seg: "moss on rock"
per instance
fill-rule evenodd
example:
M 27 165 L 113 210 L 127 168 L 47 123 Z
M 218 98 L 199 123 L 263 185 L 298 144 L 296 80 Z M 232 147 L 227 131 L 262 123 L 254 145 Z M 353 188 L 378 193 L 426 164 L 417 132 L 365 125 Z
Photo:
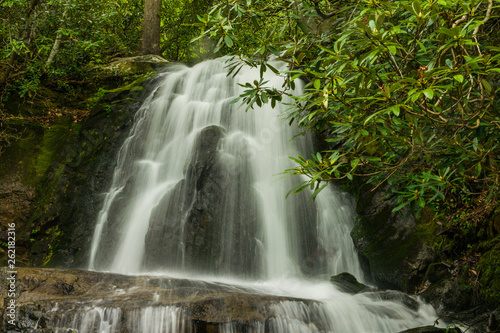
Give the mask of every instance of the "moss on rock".
M 373 281 L 381 287 L 388 288 L 394 288 L 410 292 L 414 292 L 420 283 L 428 265 L 434 260 L 435 255 L 431 245 L 434 232 L 431 213 L 424 214 L 417 220 L 405 209 L 394 213 L 390 197 L 386 197 L 384 189 L 373 191 L 366 187 L 360 193 L 357 208 L 359 215 L 351 234 L 363 260 L 369 263 L 369 268 Z
M 117 144 L 108 142 L 123 136 L 128 130 L 132 116 L 143 95 L 146 76 L 143 76 L 124 87 L 105 90 L 89 117 L 81 118 L 79 114 L 52 113 L 49 121 L 42 121 L 37 117 L 11 116 L 4 119 L 2 126 L 17 137 L 9 146 L 3 149 L 0 161 L 0 183 L 13 183 L 2 190 L 9 195 L 14 189 L 17 196 L 26 197 L 25 209 L 19 211 L 16 216 L 8 216 L 7 220 L 0 218 L 2 231 L 7 223 L 16 222 L 16 227 L 18 261 L 20 265 L 66 266 L 71 264 L 77 253 L 88 240 L 90 218 L 81 216 L 93 214 L 95 207 L 80 208 L 90 212 L 82 213 L 78 207 L 96 184 L 89 184 L 89 178 L 93 177 L 91 165 L 98 163 L 107 149 L 108 155 L 117 149 Z M 0 197 L 0 211 L 13 210 L 8 207 L 9 198 L 3 201 Z M 26 190 L 26 195 L 18 194 L 20 188 Z M 3 233 L 0 233 L 0 245 L 3 241 Z M 35 110 L 29 111 L 25 114 L 34 114 Z M 49 114 L 49 109 L 44 111 Z M 114 148 L 104 148 L 110 146 Z
M 483 254 L 479 262 L 478 269 L 480 286 L 479 295 L 489 306 L 498 306 L 500 303 L 500 235 L 492 242 L 497 243 L 491 250 Z

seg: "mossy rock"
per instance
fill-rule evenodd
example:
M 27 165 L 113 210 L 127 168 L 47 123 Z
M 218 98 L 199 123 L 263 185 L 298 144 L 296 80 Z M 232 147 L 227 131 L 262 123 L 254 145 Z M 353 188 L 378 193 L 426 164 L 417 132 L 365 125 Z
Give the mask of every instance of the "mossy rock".
M 115 164 L 114 157 L 130 128 L 135 111 L 139 108 L 145 91 L 146 77 L 141 78 L 123 87 L 111 90 L 103 99 L 99 100 L 84 122 L 77 121 L 69 114 L 54 115 L 49 122 L 43 124 L 21 116 L 6 118 L 1 126 L 17 137 L 3 151 L 0 161 L 0 182 L 5 183 L 8 179 L 15 179 L 21 185 L 8 187 L 15 189 L 26 187 L 32 194 L 26 202 L 29 207 L 19 212 L 17 216 L 9 216 L 7 222 L 15 221 L 18 258 L 19 264 L 51 267 L 56 266 L 80 266 L 85 259 L 79 259 L 91 237 L 96 211 L 100 205 L 93 197 L 95 193 L 105 192 L 110 177 L 103 170 L 112 170 L 109 166 Z M 3 210 L 10 209 L 6 205 Z
M 363 284 L 357 281 L 357 279 L 350 273 L 345 272 L 331 277 L 330 282 L 337 286 L 341 291 L 352 294 L 356 294 L 365 291 L 371 290 L 372 289 Z
M 121 75 L 128 75 L 145 74 L 154 71 L 160 67 L 169 64 L 167 60 L 159 56 L 155 55 L 146 55 L 142 56 L 139 56 L 119 59 L 111 63 L 102 69 L 105 71 L 112 72 Z
M 372 279 L 379 287 L 414 292 L 423 279 L 428 265 L 434 261 L 436 256 L 432 244 L 434 236 L 436 232 L 431 213 L 423 214 L 418 220 L 405 209 L 395 212 L 391 210 L 395 207 L 391 202 L 391 198 L 385 195 L 386 189 L 380 189 L 372 192 L 368 186 L 360 191 L 357 209 L 359 216 L 351 233 L 352 237 L 361 257 L 361 261 L 367 263 L 365 270 L 369 270 Z
M 491 250 L 483 254 L 478 265 L 479 280 L 481 287 L 479 293 L 480 297 L 490 306 L 498 306 L 500 303 L 500 235 L 495 239 L 496 245 Z
M 450 279 L 445 279 L 438 283 L 431 284 L 428 288 L 422 295 L 425 301 L 431 303 L 435 308 L 440 308 L 446 312 L 457 312 L 466 310 L 473 306 L 473 291 L 471 286 L 460 278 L 452 280 Z
M 431 283 L 436 283 L 441 281 L 445 279 L 451 278 L 451 274 L 448 266 L 442 263 L 433 263 L 429 265 L 429 266 L 426 273 L 426 279 Z

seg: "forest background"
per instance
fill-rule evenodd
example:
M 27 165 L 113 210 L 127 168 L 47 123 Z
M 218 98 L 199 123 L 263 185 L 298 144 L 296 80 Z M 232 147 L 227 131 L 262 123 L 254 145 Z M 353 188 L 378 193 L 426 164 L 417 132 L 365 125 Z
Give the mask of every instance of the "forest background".
M 120 0 L 100 1 L 76 0 L 4 0 L 1 5 L 0 46 L 0 152 L 22 136 L 18 126 L 8 126 L 15 120 L 49 127 L 60 115 L 70 115 L 76 123 L 84 121 L 92 108 L 110 87 L 128 83 L 152 74 L 102 76 L 99 70 L 116 59 L 148 53 L 159 54 L 169 61 L 193 64 L 204 59 L 228 55 L 235 56 L 228 64 L 230 74 L 237 72 L 242 65 L 258 66 L 260 70 L 277 72 L 270 58 L 289 62 L 289 70 L 281 73 L 287 80 L 282 89 L 270 89 L 260 77 L 244 85 L 248 90 L 234 102 L 246 104 L 248 113 L 254 105 L 279 103 L 284 94 L 290 94 L 298 78 L 307 83 L 304 95 L 296 97 L 294 105 L 284 117 L 287 122 L 297 122 L 304 130 L 317 133 L 322 141 L 322 151 L 312 156 L 292 156 L 298 167 L 283 172 L 291 174 L 306 174 L 310 179 L 291 191 L 297 192 L 309 187 L 315 189 L 313 197 L 332 180 L 371 184 L 372 189 L 384 188 L 393 199 L 395 212 L 408 207 L 418 216 L 427 211 L 432 212 L 433 220 L 443 230 L 461 234 L 457 255 L 467 255 L 496 247 L 499 233 L 492 231 L 499 222 L 500 208 L 498 201 L 499 185 L 500 105 L 497 96 L 500 79 L 500 0 L 409 0 L 393 1 L 371 0 L 348 1 L 314 0 L 242 0 L 226 1 L 204 0 Z M 149 37 L 141 35 L 147 29 L 153 29 Z M 158 38 L 157 47 L 149 48 Z

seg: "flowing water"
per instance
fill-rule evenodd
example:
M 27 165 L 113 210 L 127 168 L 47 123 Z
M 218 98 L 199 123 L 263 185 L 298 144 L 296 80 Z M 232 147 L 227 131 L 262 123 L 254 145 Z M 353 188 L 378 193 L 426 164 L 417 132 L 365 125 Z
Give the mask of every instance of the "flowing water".
M 280 173 L 294 166 L 288 156 L 308 156 L 314 151 L 312 139 L 281 119 L 289 106 L 279 105 L 274 109 L 267 105 L 247 110 L 229 102 L 245 90 L 238 83 L 251 82 L 260 76 L 258 69 L 242 68 L 234 78 L 227 76 L 224 60 L 210 60 L 190 68 L 179 65 L 169 66 L 163 80 L 148 97 L 136 115 L 135 123 L 118 156 L 111 187 L 107 194 L 95 228 L 90 257 L 89 269 L 127 274 L 151 274 L 191 278 L 241 286 L 263 294 L 287 296 L 315 300 L 311 303 L 298 301 L 278 301 L 267 309 L 274 314 L 267 322 L 255 321 L 242 330 L 241 324 L 229 320 L 218 328 L 222 332 L 396 332 L 411 327 L 432 324 L 436 315 L 430 306 L 420 303 L 419 309 L 411 309 L 398 302 L 342 293 L 327 282 L 330 276 L 348 271 L 363 282 L 363 276 L 350 235 L 355 215 L 351 198 L 332 187 L 326 187 L 314 201 L 309 200 L 311 193 L 307 191 L 286 197 L 287 192 L 302 180 L 297 177 L 280 178 Z M 172 332 L 189 331 L 190 324 L 183 316 L 183 309 L 174 306 L 142 308 L 128 314 L 128 332 Z M 88 309 L 80 312 L 73 325 L 85 333 L 90 320 L 99 332 L 113 332 L 118 329 L 112 324 L 119 309 Z M 265 73 L 266 86 L 281 88 L 284 78 L 272 73 Z M 297 86 L 295 93 L 300 95 L 301 87 Z

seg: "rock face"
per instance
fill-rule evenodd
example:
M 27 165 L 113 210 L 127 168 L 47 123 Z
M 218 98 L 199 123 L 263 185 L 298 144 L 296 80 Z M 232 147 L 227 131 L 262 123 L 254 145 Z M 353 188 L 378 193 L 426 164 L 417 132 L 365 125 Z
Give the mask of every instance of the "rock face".
M 361 195 L 359 199 L 357 209 L 359 215 L 351 234 L 361 257 L 361 262 L 365 264 L 365 269 L 371 273 L 371 277 L 374 283 L 381 287 L 401 290 L 414 293 L 416 286 L 421 280 L 429 264 L 433 262 L 435 256 L 431 247 L 425 243 L 419 232 L 415 218 L 404 209 L 396 212 L 392 212 L 393 206 L 385 195 L 387 189 L 383 189 L 373 192 L 368 187 L 360 191 Z
M 418 310 L 419 306 L 418 302 L 406 294 L 402 292 L 394 290 L 387 290 L 383 291 L 372 291 L 363 293 L 363 295 L 374 299 L 384 300 L 388 300 L 397 302 L 401 303 L 405 305 L 409 308 L 416 311 Z
M 184 332 L 219 332 L 224 327 L 236 329 L 240 332 L 246 332 L 256 325 L 260 327 L 272 327 L 274 318 L 279 315 L 276 311 L 276 304 L 283 302 L 296 302 L 302 304 L 309 304 L 315 301 L 267 295 L 259 295 L 243 289 L 238 290 L 233 286 L 197 281 L 161 277 L 143 276 L 136 277 L 76 270 L 19 268 L 17 276 L 16 307 L 16 326 L 9 325 L 5 304 L 1 304 L 2 312 L 2 322 L 0 326 L 2 332 L 11 331 L 39 333 L 54 332 L 57 328 L 64 332 L 68 330 L 93 331 L 105 324 L 112 327 L 118 332 L 141 332 L 141 325 L 153 325 L 153 319 L 156 325 L 168 324 L 167 331 Z M 7 271 L 3 269 L 0 272 L 1 281 L 6 281 Z M 321 330 L 320 324 L 311 317 L 309 325 L 315 325 Z M 162 315 L 176 320 L 168 322 L 160 320 Z M 3 283 L 0 287 L 4 293 L 6 287 Z
M 136 74 L 139 73 L 143 74 L 154 71 L 161 67 L 165 66 L 168 62 L 167 60 L 157 55 L 142 55 L 144 56 L 139 56 L 124 58 L 119 59 L 111 63 L 102 69 L 103 70 L 116 73 L 120 75 Z
M 83 124 L 75 123 L 70 116 L 61 115 L 49 126 L 30 123 L 21 118 L 12 120 L 7 126 L 19 127 L 20 139 L 5 149 L 0 160 L 0 215 L 1 223 L 0 242 L 5 243 L 5 228 L 8 223 L 16 223 L 16 265 L 77 267 L 85 264 L 95 220 L 103 197 L 97 194 L 107 191 L 117 152 L 126 136 L 149 82 L 142 82 L 106 93 Z M 2 255 L 0 261 L 5 260 L 6 256 Z
M 256 208 L 251 195 L 234 200 L 233 194 L 242 183 L 250 181 L 246 164 L 242 163 L 243 167 L 230 173 L 225 167 L 217 147 L 224 134 L 224 128 L 217 126 L 208 126 L 200 132 L 190 161 L 185 168 L 185 178 L 177 184 L 172 193 L 164 198 L 152 213 L 151 222 L 146 238 L 146 249 L 144 265 L 147 270 L 161 269 L 163 267 L 187 267 L 192 270 L 210 273 L 238 272 L 246 277 L 258 272 L 253 265 L 258 262 L 255 258 L 258 254 L 257 244 L 253 236 L 256 232 L 257 224 Z M 184 243 L 186 252 L 181 256 Z M 232 240 L 238 240 L 238 245 L 232 243 Z
M 8 230 L 11 226 L 15 228 L 26 224 L 29 214 L 31 205 L 33 201 L 35 193 L 33 186 L 27 185 L 22 183 L 17 175 L 10 173 L 11 169 L 5 173 L 0 184 L 0 242 L 7 243 L 11 240 L 8 236 Z M 24 258 L 26 254 L 26 249 L 28 244 L 24 244 L 21 242 L 17 248 L 17 257 Z M 7 258 L 7 253 L 4 249 L 0 248 L 0 258 Z
M 447 261 L 445 252 L 437 253 L 434 247 L 437 242 L 445 242 L 438 226 L 433 221 L 432 213 L 426 211 L 417 219 L 404 210 L 392 213 L 393 206 L 390 201 L 390 197 L 385 197 L 386 189 L 371 192 L 369 186 L 360 189 L 357 209 L 359 215 L 351 234 L 365 269 L 369 273 L 374 284 L 383 289 L 396 289 L 412 294 L 418 292 L 423 300 L 433 305 L 440 317 L 447 318 L 447 322 L 461 322 L 470 323 L 472 332 L 483 332 L 486 325 L 488 311 L 498 307 L 499 288 L 496 277 L 498 274 L 500 246 L 496 245 L 495 239 L 490 242 L 491 249 L 482 255 L 477 268 L 473 269 L 465 263 L 457 260 L 453 262 Z M 437 332 L 441 329 L 425 327 L 414 332 Z M 384 293 L 376 297 L 393 297 L 398 295 Z M 474 283 L 470 276 L 477 277 L 476 283 Z M 479 276 L 475 275 L 476 271 L 480 272 Z M 485 317 L 482 322 L 477 319 Z
M 357 280 L 352 274 L 344 272 L 344 273 L 339 274 L 331 277 L 330 282 L 336 286 L 342 291 L 347 293 L 354 294 L 362 292 L 372 291 L 372 288 L 369 287 L 357 281 Z

